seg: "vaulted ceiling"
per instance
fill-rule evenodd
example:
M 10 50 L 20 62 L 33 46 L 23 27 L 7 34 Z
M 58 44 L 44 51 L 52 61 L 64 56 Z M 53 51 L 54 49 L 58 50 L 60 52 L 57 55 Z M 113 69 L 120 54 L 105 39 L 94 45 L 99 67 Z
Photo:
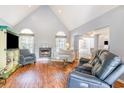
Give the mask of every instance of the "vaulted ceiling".
M 17 24 L 27 16 L 38 8 L 40 6 L 35 6 L 21 5 L 0 5 L 0 18 L 1 18 L 11 25 L 14 26 Z
M 110 6 L 104 5 L 75 5 L 69 6 L 63 5 L 65 6 L 50 6 L 53 11 L 59 18 L 68 29 L 68 30 L 72 30 L 82 25 L 95 18 L 107 12 L 116 7 L 118 6 L 108 5 Z
M 53 11 L 56 16 L 67 28 L 70 31 L 86 23 L 91 20 L 92 20 L 97 17 L 100 16 L 114 8 L 118 7 L 117 6 L 111 5 L 78 5 L 80 6 L 76 5 L 70 5 L 72 6 L 64 5 L 56 5 L 58 6 L 54 5 L 55 6 L 51 5 L 52 6 L 49 6 L 51 10 L 52 11 Z M 12 5 L 7 6 L 9 5 L 3 6 L 1 4 L 0 9 L 0 18 L 1 18 L 11 25 L 14 26 L 24 19 L 24 18 L 28 16 L 32 13 L 35 13 L 35 10 L 39 7 L 41 6 L 37 6 L 21 5 L 16 5 L 12 6 Z

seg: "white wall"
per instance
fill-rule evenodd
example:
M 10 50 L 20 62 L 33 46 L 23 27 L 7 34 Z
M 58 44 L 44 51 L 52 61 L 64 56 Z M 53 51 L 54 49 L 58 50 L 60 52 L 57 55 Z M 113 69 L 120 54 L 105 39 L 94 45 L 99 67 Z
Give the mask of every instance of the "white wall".
M 109 12 L 108 12 L 101 16 L 87 23 L 72 31 L 71 35 L 72 33 L 72 35 L 76 33 L 76 34 L 78 33 L 79 35 L 89 31 L 93 31 L 97 29 L 99 29 L 105 27 L 110 27 L 110 50 L 114 53 L 122 57 L 123 61 L 124 59 L 124 42 L 123 44 L 124 36 L 124 6 L 120 6 L 114 9 Z
M 35 52 L 37 56 L 38 58 L 39 56 L 39 47 L 40 47 L 42 43 L 48 43 L 50 47 L 55 47 L 55 35 L 57 32 L 58 31 L 66 31 L 64 32 L 68 34 L 66 27 L 62 24 L 59 20 L 50 9 L 48 6 L 42 6 L 39 8 L 29 16 L 25 18 L 25 19 L 15 26 L 15 30 L 19 32 L 23 29 L 25 28 L 29 28 L 30 29 L 34 32 L 35 36 Z

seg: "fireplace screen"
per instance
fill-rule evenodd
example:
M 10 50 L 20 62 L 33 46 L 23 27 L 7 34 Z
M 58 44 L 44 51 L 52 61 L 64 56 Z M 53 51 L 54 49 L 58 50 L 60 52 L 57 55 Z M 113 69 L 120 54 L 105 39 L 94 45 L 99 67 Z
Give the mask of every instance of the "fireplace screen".
M 51 57 L 51 48 L 40 48 L 39 51 L 39 57 Z

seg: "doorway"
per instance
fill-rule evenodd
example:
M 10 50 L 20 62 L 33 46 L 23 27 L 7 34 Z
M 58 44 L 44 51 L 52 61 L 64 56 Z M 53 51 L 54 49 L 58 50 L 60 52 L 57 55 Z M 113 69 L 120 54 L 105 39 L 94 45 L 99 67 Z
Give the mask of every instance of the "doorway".
M 88 58 L 92 57 L 95 53 L 96 51 L 100 49 L 104 49 L 109 50 L 110 49 L 109 45 L 110 39 L 109 40 L 110 36 L 110 28 L 108 27 L 104 27 L 106 28 L 103 28 L 92 31 L 84 33 L 79 39 L 79 58 L 83 57 Z

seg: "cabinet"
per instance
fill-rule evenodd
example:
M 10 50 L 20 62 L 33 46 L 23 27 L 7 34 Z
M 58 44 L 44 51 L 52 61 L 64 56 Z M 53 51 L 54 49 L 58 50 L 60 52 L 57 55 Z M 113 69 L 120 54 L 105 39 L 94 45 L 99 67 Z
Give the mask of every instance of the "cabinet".
M 0 30 L 0 70 L 4 68 L 5 68 L 6 64 L 6 50 L 5 52 L 6 46 L 6 35 L 4 30 L 2 30 L 4 31 Z
M 19 64 L 19 55 L 18 40 L 18 35 L 12 30 L 14 29 L 12 29 L 7 26 L 0 26 L 0 73 L 1 71 L 0 75 L 3 75 L 4 78 L 6 78 L 14 71 L 15 71 Z M 1 72 L 2 71 L 4 72 Z

